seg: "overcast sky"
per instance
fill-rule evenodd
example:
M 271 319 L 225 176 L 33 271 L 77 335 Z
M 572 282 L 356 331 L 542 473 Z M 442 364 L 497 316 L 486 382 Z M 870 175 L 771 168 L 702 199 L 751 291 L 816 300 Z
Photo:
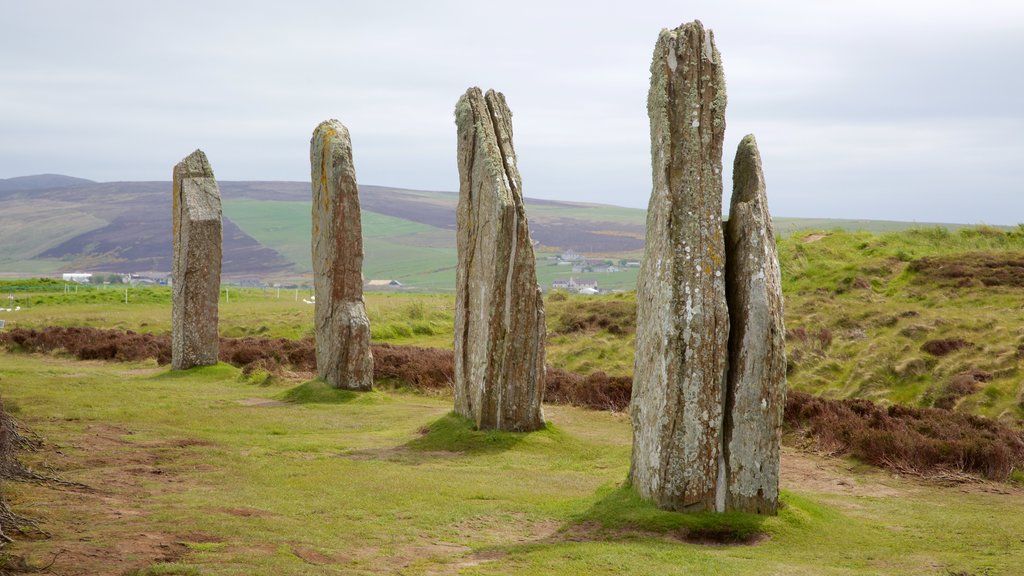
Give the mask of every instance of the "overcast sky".
M 728 85 L 725 167 L 728 193 L 734 148 L 745 133 L 755 133 L 763 156 L 771 210 L 775 215 L 1004 224 L 1024 223 L 1024 1 L 787 1 L 441 2 L 281 2 L 11 1 L 4 2 L 0 30 L 0 178 L 40 173 L 60 173 L 98 180 L 169 180 L 173 164 L 198 147 L 206 151 L 220 180 L 309 180 L 308 139 L 320 120 L 337 117 L 351 130 L 358 179 L 363 184 L 457 191 L 453 106 L 471 84 L 503 91 L 514 114 L 515 143 L 526 196 L 646 207 L 651 185 L 647 96 L 650 59 L 659 30 L 698 18 L 714 30 Z

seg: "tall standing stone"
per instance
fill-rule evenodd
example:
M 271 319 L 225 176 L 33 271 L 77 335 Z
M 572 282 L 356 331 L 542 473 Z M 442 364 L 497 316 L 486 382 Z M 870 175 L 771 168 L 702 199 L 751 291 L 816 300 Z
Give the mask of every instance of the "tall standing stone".
M 512 140 L 511 114 L 502 94 L 489 90 L 485 95 L 475 86 L 459 99 L 455 110 L 458 138 L 458 162 L 460 178 L 460 194 L 457 212 L 457 242 L 458 256 L 455 325 L 455 408 L 459 413 L 473 419 L 478 428 L 511 431 L 531 431 L 544 427 L 541 402 L 545 384 L 545 327 L 542 295 L 536 279 L 535 263 Z
M 334 387 L 355 390 L 370 390 L 373 382 L 373 360 L 370 348 L 370 327 L 363 299 L 361 214 L 349 132 L 343 124 L 333 119 L 321 123 L 313 133 L 310 150 L 312 185 L 312 257 L 315 293 L 315 314 L 316 358 L 318 376 Z
M 218 327 L 218 303 L 222 256 L 222 215 L 220 193 L 211 166 L 202 150 L 196 150 L 174 167 L 173 174 L 172 353 L 172 369 L 185 369 L 217 363 L 219 350 Z
M 726 228 L 727 254 L 727 293 L 731 324 L 725 421 L 726 509 L 772 515 L 777 512 L 778 498 L 780 442 L 786 391 L 786 368 L 781 277 L 772 222 L 768 209 L 761 160 L 754 135 L 748 135 L 741 141 L 736 154 L 733 173 L 734 185 L 729 218 Z
M 649 203 L 645 252 L 637 288 L 637 328 L 634 383 L 631 408 L 634 435 L 630 479 L 638 493 L 666 510 L 691 511 L 722 509 L 717 494 L 729 326 L 724 277 L 725 256 L 721 212 L 722 184 L 722 155 L 726 93 L 720 57 L 712 33 L 697 21 L 660 33 L 653 56 L 648 104 L 652 142 L 653 191 Z

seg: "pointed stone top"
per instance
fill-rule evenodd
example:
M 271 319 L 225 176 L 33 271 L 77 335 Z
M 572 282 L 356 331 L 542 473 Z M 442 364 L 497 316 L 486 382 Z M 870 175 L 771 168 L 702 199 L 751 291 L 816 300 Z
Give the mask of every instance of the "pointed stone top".
M 179 178 L 194 177 L 206 177 L 213 178 L 214 176 L 211 166 L 204 152 L 200 148 L 194 151 L 175 166 L 175 173 Z
M 313 136 L 314 140 L 319 134 L 328 139 L 334 136 L 339 136 L 345 140 L 350 140 L 349 132 L 346 126 L 337 119 L 329 119 L 320 123 L 314 131 Z
M 175 165 L 173 172 L 176 207 L 180 199 L 190 221 L 218 221 L 218 227 L 222 214 L 219 188 L 216 182 L 212 168 L 204 152 L 198 149 Z
M 484 94 L 479 87 L 471 87 L 458 100 L 455 110 L 456 123 L 460 137 L 460 150 L 464 145 L 461 140 L 464 136 L 471 147 L 478 147 L 483 155 L 481 161 L 485 162 L 488 170 L 499 182 L 504 182 L 504 187 L 496 191 L 510 202 L 515 195 L 521 196 L 521 182 L 516 164 L 516 155 L 512 144 L 513 132 L 511 120 L 512 114 L 507 105 L 504 95 L 500 92 L 490 89 Z M 464 154 L 462 158 L 472 162 L 475 154 Z
M 733 175 L 734 185 L 732 204 L 743 203 L 754 201 L 764 202 L 765 186 L 762 163 L 754 134 L 748 134 L 743 138 L 738 146 L 735 158 Z
M 456 114 L 458 115 L 461 110 L 466 110 L 466 106 L 470 106 L 474 103 L 487 104 L 487 106 L 493 109 L 495 105 L 499 103 L 510 116 L 512 114 L 507 110 L 507 105 L 504 94 L 493 89 L 488 89 L 485 94 L 481 88 L 474 86 L 469 88 L 460 98 L 456 106 Z

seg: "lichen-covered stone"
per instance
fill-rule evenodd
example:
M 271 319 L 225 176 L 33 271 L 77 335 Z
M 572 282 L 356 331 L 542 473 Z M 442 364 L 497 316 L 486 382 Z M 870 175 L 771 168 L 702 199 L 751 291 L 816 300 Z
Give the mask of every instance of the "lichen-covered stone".
M 721 166 L 726 98 L 721 62 L 711 31 L 696 22 L 661 32 L 654 51 L 648 105 L 652 142 L 653 189 L 649 205 L 645 253 L 637 285 L 637 328 L 634 383 L 631 407 L 634 437 L 630 477 L 633 489 L 662 508 L 680 511 L 714 510 L 721 507 L 717 494 L 729 326 L 724 277 L 725 256 L 721 214 L 722 176 Z
M 316 358 L 318 376 L 334 387 L 355 390 L 370 390 L 373 382 L 373 361 L 370 345 L 370 326 L 364 305 L 362 271 L 363 253 L 359 197 L 348 128 L 334 119 L 321 123 L 313 133 L 310 148 L 312 187 L 312 260 L 314 273 Z
M 478 428 L 511 431 L 531 431 L 544 427 L 541 402 L 545 384 L 545 327 L 542 295 L 536 279 L 535 263 L 512 140 L 511 114 L 502 94 L 489 90 L 484 96 L 479 88 L 471 88 L 459 99 L 455 111 L 458 137 L 458 162 L 460 178 L 460 194 L 457 212 L 457 238 L 458 260 L 456 287 L 455 336 L 455 408 L 459 413 L 473 419 Z
M 180 369 L 217 364 L 219 350 L 218 317 L 218 303 L 222 256 L 222 215 L 220 193 L 211 166 L 202 150 L 196 150 L 174 167 L 173 175 L 172 350 L 172 369 Z
M 727 267 L 726 277 L 728 302 L 731 324 L 725 420 L 726 510 L 773 515 L 777 511 L 778 497 L 780 441 L 786 390 L 786 368 L 781 279 L 773 227 L 767 204 L 765 184 L 760 155 L 753 135 L 748 135 L 741 141 L 736 154 L 733 173 L 734 183 L 729 219 L 726 225 Z

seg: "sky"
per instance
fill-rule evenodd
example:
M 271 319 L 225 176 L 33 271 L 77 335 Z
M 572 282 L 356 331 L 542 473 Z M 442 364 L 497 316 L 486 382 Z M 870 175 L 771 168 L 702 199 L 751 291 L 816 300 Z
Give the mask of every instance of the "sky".
M 736 146 L 745 133 L 755 133 L 763 159 L 770 209 L 775 216 L 1002 224 L 1024 223 L 1024 2 L 1012 1 L 642 1 L 311 1 L 4 1 L 0 23 L 0 178 L 55 172 L 101 181 L 170 180 L 173 165 L 197 147 L 205 150 L 219 180 L 309 180 L 309 138 L 319 121 L 336 117 L 350 128 L 359 183 L 418 189 L 458 191 L 454 104 L 470 85 L 502 91 L 513 113 L 514 139 L 525 196 L 646 208 L 651 188 L 649 124 L 646 108 L 650 60 L 659 31 L 697 18 L 714 31 L 728 86 L 724 164 L 726 196 L 731 192 L 731 165 Z

